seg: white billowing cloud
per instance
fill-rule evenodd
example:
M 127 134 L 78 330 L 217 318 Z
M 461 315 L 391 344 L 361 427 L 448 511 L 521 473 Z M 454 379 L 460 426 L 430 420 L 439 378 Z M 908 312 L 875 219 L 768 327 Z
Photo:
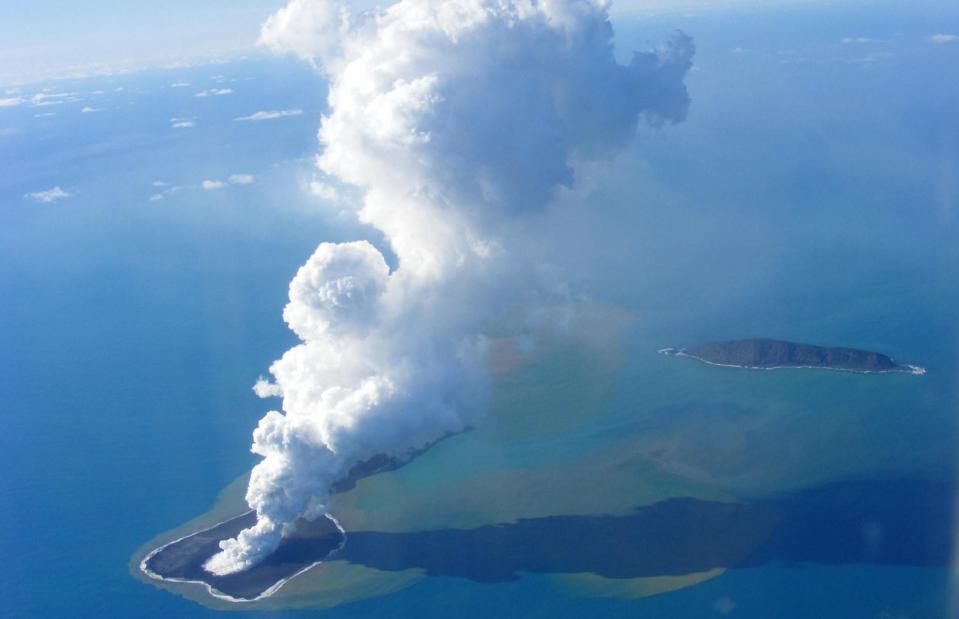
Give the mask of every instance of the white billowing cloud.
M 41 203 L 50 203 L 70 197 L 72 195 L 65 191 L 59 186 L 55 186 L 52 188 L 44 191 L 40 191 L 26 194 L 26 197 Z
M 195 127 L 195 121 L 191 119 L 183 118 L 177 118 L 175 117 L 170 119 L 170 127 L 176 129 L 186 129 Z
M 14 97 L 10 98 L 0 98 L 0 107 L 10 107 L 17 106 L 21 104 L 23 100 L 18 97 Z
M 959 35 L 953 34 L 941 34 L 934 34 L 929 37 L 929 40 L 934 43 L 940 44 L 954 42 L 959 41 Z
M 627 66 L 614 60 L 605 0 L 402 0 L 382 11 L 351 17 L 346 8 L 329 0 L 293 0 L 264 24 L 261 39 L 269 48 L 306 57 L 329 77 L 329 110 L 318 131 L 323 150 L 316 160 L 322 174 L 337 183 L 353 185 L 364 198 L 355 208 L 359 220 L 379 230 L 397 260 L 392 271 L 380 250 L 366 242 L 322 244 L 292 280 L 284 318 L 301 340 L 270 367 L 272 382 L 262 379 L 253 388 L 260 396 L 281 396 L 283 410 L 266 413 L 253 434 L 253 451 L 264 458 L 252 471 L 246 498 L 257 514 L 257 524 L 225 542 L 204 567 L 220 575 L 243 570 L 269 554 L 298 516 L 315 517 L 328 507 L 331 485 L 357 463 L 379 454 L 402 457 L 447 434 L 461 431 L 484 411 L 487 380 L 483 329 L 497 312 L 555 288 L 522 253 L 536 239 L 525 231 L 530 219 L 542 212 L 559 188 L 573 186 L 577 166 L 611 157 L 631 140 L 640 119 L 655 125 L 683 120 L 689 101 L 683 81 L 691 65 L 692 41 L 681 33 L 659 50 L 635 54 Z
M 206 180 L 202 181 L 201 186 L 204 190 L 218 190 L 223 188 L 227 185 L 223 181 L 217 180 Z
M 266 21 L 261 30 L 260 43 L 277 53 L 291 53 L 311 62 L 319 58 L 329 58 L 341 54 L 340 45 L 351 39 L 349 10 L 344 6 L 333 2 L 318 2 L 314 0 L 291 0 L 286 7 L 279 10 Z
M 364 338 L 373 324 L 389 279 L 389 269 L 381 253 L 366 241 L 338 244 L 322 243 L 311 258 L 299 269 L 289 288 L 290 301 L 284 310 L 283 317 L 292 330 L 304 341 L 322 340 L 328 336 L 342 337 L 347 334 Z
M 221 89 L 211 89 L 198 92 L 194 96 L 199 98 L 214 96 L 223 96 L 232 94 L 235 92 L 231 89 L 227 88 Z
M 238 117 L 233 120 L 240 121 L 262 121 L 302 115 L 304 111 L 301 109 L 291 109 L 287 110 L 259 111 L 247 116 Z

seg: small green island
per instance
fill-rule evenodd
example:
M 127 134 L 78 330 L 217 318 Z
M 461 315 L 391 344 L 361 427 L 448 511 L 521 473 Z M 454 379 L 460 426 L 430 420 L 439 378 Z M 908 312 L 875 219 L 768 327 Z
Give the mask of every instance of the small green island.
M 690 357 L 711 365 L 751 369 L 812 368 L 828 369 L 862 373 L 908 373 L 920 375 L 925 373 L 925 369 L 916 365 L 900 364 L 885 354 L 851 348 L 819 346 L 762 338 L 753 338 L 709 343 L 691 348 L 664 348 L 658 351 L 663 354 Z

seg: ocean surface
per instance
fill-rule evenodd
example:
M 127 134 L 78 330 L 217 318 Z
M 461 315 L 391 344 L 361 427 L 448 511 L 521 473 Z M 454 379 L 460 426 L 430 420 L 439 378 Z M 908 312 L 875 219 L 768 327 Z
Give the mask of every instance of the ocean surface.
M 403 468 L 365 479 L 338 498 L 334 513 L 356 537 L 343 556 L 290 582 L 269 604 L 245 609 L 255 615 L 347 617 L 779 617 L 908 618 L 947 617 L 956 609 L 952 575 L 959 391 L 959 83 L 954 79 L 959 43 L 934 43 L 928 37 L 959 21 L 954 6 L 851 5 L 617 17 L 617 54 L 655 44 L 680 27 L 698 44 L 688 119 L 674 127 L 642 128 L 623 156 L 578 178 L 583 189 L 562 193 L 541 223 L 556 263 L 582 298 L 567 329 L 540 333 L 533 348 L 504 337 L 495 346 L 491 411 L 473 430 L 445 440 Z M 0 616 L 206 617 L 221 612 L 202 590 L 148 585 L 134 573 L 138 553 L 195 518 L 235 515 L 242 480 L 217 497 L 255 464 L 249 435 L 270 403 L 255 398 L 250 386 L 296 340 L 280 319 L 289 280 L 319 242 L 380 237 L 356 224 L 343 207 L 311 194 L 312 163 L 326 88 L 320 78 L 292 60 L 254 57 L 226 63 L 21 87 L 21 95 L 66 93 L 61 104 L 0 107 L 0 454 Z M 659 348 L 759 336 L 875 350 L 927 369 L 925 376 L 722 369 L 655 353 Z M 303 111 L 267 122 L 234 120 L 260 110 Z M 70 196 L 46 204 L 27 196 L 58 186 Z M 196 98 L 213 87 L 233 93 Z

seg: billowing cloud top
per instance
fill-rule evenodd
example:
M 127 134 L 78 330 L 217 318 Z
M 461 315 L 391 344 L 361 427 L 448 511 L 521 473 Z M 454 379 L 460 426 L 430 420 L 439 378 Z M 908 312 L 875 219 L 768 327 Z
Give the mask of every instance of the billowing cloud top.
M 658 51 L 637 53 L 625 67 L 614 60 L 606 3 L 592 0 L 403 0 L 379 12 L 352 16 L 345 7 L 325 0 L 293 0 L 263 24 L 262 41 L 274 50 L 307 58 L 329 76 L 329 113 L 320 122 L 318 167 L 327 178 L 358 187 L 364 199 L 357 207 L 358 219 L 380 230 L 397 260 L 392 272 L 380 251 L 367 242 L 321 245 L 292 281 L 284 319 L 303 341 L 270 367 L 274 382 L 258 381 L 255 391 L 264 396 L 282 396 L 283 410 L 267 413 L 254 433 L 253 451 L 265 458 L 253 470 L 246 500 L 258 513 L 258 525 L 225 542 L 205 567 L 220 575 L 244 569 L 269 553 L 298 516 L 318 514 L 327 507 L 330 486 L 355 463 L 379 453 L 402 456 L 445 434 L 461 430 L 483 410 L 486 379 L 482 328 L 494 313 L 539 283 L 517 253 L 523 246 L 522 215 L 545 206 L 558 186 L 572 186 L 579 163 L 609 157 L 630 140 L 640 119 L 659 124 L 683 120 L 689 102 L 683 82 L 694 50 L 690 38 L 680 34 Z
M 377 309 L 389 277 L 389 269 L 381 253 L 366 241 L 339 244 L 323 243 L 300 269 L 290 285 L 290 302 L 284 310 L 284 318 L 294 332 L 304 341 L 321 339 L 326 336 L 341 337 L 345 335 L 363 336 L 376 319 Z

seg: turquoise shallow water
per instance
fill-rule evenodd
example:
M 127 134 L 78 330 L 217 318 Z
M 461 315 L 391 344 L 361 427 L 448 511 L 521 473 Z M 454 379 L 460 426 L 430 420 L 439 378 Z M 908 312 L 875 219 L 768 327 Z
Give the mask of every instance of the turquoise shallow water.
M 646 133 L 597 185 L 585 213 L 562 198 L 545 230 L 572 282 L 596 301 L 626 308 L 637 318 L 614 343 L 623 356 L 599 384 L 601 407 L 581 419 L 550 418 L 550 399 L 499 401 L 498 406 L 538 417 L 498 418 L 478 427 L 459 468 L 429 466 L 449 461 L 457 442 L 441 445 L 399 477 L 421 486 L 454 482 L 464 471 L 490 473 L 509 467 L 549 471 L 558 462 L 592 462 L 608 451 L 633 451 L 667 471 L 737 497 L 770 497 L 839 480 L 955 479 L 959 286 L 956 206 L 946 190 L 956 144 L 955 83 L 940 78 L 955 52 L 923 44 L 935 20 L 851 11 L 834 17 L 825 33 L 813 14 L 764 14 L 750 22 L 674 16 L 622 29 L 622 40 L 638 45 L 681 22 L 700 46 L 690 119 L 675 127 Z M 197 84 L 218 72 L 236 78 L 245 93 L 201 109 L 190 94 L 170 94 L 168 73 L 69 85 L 84 92 L 122 85 L 112 116 L 33 118 L 34 109 L 0 110 L 0 125 L 19 129 L 0 138 L 0 410 L 5 471 L 0 480 L 0 611 L 5 616 L 208 616 L 215 612 L 130 578 L 126 561 L 143 542 L 208 510 L 218 491 L 253 465 L 248 435 L 265 408 L 248 387 L 294 339 L 279 319 L 288 280 L 317 243 L 365 235 L 334 212 L 317 213 L 303 191 L 322 99 L 321 83 L 295 64 L 248 62 L 190 74 Z M 691 588 L 642 600 L 579 596 L 539 573 L 495 584 L 437 575 L 385 597 L 362 600 L 328 612 L 331 617 L 397 616 L 944 617 L 949 595 L 947 566 L 771 562 L 729 572 Z M 743 372 L 655 354 L 659 347 L 758 335 L 874 349 L 929 368 L 925 377 L 787 371 Z M 536 370 L 558 400 L 578 398 L 576 379 L 594 371 L 573 349 Z M 838 38 L 867 27 L 905 41 L 883 63 L 856 63 Z M 255 173 L 257 184 L 215 195 L 194 189 L 151 204 L 154 179 L 184 185 L 233 173 Z M 268 126 L 241 126 L 230 119 L 259 108 L 304 107 L 304 116 Z M 24 200 L 23 194 L 59 184 L 75 196 L 43 206 Z M 196 116 L 194 133 L 172 133 L 169 117 Z M 498 436 L 530 435 L 504 449 Z M 904 504 L 902 513 L 923 521 L 920 507 Z M 803 23 L 788 45 L 776 37 Z

